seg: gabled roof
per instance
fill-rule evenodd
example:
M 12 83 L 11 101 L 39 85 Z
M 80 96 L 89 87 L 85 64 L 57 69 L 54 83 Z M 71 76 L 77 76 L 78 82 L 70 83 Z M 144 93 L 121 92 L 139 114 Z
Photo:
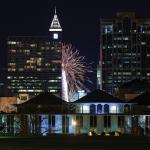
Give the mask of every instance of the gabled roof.
M 109 103 L 125 103 L 124 101 L 120 100 L 117 98 L 116 98 L 109 94 L 101 90 L 98 89 L 90 93 L 78 100 L 73 103 L 104 103 L 102 102 L 106 103 L 104 102 Z
M 144 93 L 139 96 L 138 96 L 135 98 L 129 101 L 129 103 L 136 103 L 140 105 L 150 105 L 150 93 L 148 92 L 146 92 Z
M 29 100 L 24 103 L 18 105 L 60 105 L 66 103 L 65 101 L 64 101 L 60 98 L 48 92 L 44 92 L 35 97 Z
M 56 11 L 56 7 L 55 9 L 55 12 L 51 25 L 49 29 L 49 31 L 62 31 L 62 29 L 59 22 Z
M 145 80 L 135 79 L 129 82 L 127 82 L 120 86 L 120 89 L 125 89 L 137 91 L 150 91 L 150 83 Z

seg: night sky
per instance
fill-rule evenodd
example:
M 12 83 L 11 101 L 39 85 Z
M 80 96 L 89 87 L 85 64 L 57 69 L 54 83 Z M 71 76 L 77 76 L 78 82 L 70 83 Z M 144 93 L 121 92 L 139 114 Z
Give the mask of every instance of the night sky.
M 81 55 L 86 56 L 87 62 L 94 62 L 93 69 L 96 69 L 96 64 L 98 63 L 99 55 L 99 41 L 100 25 L 99 25 L 101 17 L 111 17 L 115 16 L 116 12 L 121 11 L 132 11 L 136 12 L 138 16 L 142 16 L 150 18 L 150 4 L 149 0 L 1 0 L 0 7 L 0 65 L 1 69 L 0 80 L 4 80 L 4 75 L 3 77 L 2 71 L 6 66 L 6 60 L 7 56 L 6 47 L 6 40 L 8 35 L 50 35 L 48 30 L 52 19 L 54 14 L 54 7 L 57 6 L 57 12 L 61 25 L 63 29 L 63 41 L 68 43 L 72 43 L 79 51 Z M 91 75 L 91 79 L 93 82 L 93 88 L 97 87 L 96 86 L 96 74 Z

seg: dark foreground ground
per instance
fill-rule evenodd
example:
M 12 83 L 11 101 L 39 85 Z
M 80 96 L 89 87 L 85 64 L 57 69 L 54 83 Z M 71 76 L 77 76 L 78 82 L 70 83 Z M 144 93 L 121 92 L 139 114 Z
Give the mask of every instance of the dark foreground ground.
M 85 136 L 50 136 L 52 137 L 48 137 L 40 138 L 42 137 L 22 138 L 7 138 L 1 137 L 0 140 L 0 150 L 146 150 L 150 149 L 150 138 L 146 137 L 105 137 L 95 136 L 91 137 Z

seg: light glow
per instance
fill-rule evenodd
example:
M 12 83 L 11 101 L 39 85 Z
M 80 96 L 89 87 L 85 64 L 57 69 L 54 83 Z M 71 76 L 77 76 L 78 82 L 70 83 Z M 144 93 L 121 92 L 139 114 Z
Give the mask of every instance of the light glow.
M 72 98 L 75 93 L 79 90 L 83 89 L 87 91 L 88 90 L 84 85 L 84 81 L 90 81 L 86 75 L 87 72 L 91 72 L 91 67 L 86 65 L 85 61 L 84 63 L 84 58 L 83 56 L 79 56 L 79 54 L 78 50 L 77 50 L 70 45 L 62 45 L 62 96 L 65 101 L 70 102 L 72 101 Z
M 54 17 L 52 21 L 51 25 L 49 29 L 49 31 L 62 31 L 62 29 L 59 22 L 56 12 L 56 10 L 54 16 Z
M 69 98 L 68 97 L 68 86 L 67 82 L 66 75 L 64 68 L 62 66 L 62 96 L 63 100 L 67 101 L 67 103 Z
M 74 120 L 72 120 L 72 125 L 75 126 L 77 125 L 77 122 Z
M 49 29 L 49 31 L 62 31 L 62 29 Z
M 83 105 L 83 113 L 89 113 L 89 106 L 85 105 Z
M 111 107 L 110 105 L 110 113 L 117 113 L 117 110 L 116 105 L 112 105 Z
M 54 33 L 53 36 L 54 39 L 58 39 L 58 33 Z

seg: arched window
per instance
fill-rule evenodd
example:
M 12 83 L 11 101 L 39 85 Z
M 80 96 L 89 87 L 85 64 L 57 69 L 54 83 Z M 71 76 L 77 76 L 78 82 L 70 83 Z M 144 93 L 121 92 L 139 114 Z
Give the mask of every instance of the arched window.
M 101 114 L 102 112 L 102 106 L 103 105 L 99 104 L 97 106 L 97 114 Z
M 130 105 L 129 104 L 125 104 L 124 107 L 124 111 L 125 113 L 130 112 Z
M 93 104 L 91 104 L 90 107 L 90 112 L 91 114 L 95 114 L 96 112 L 96 106 Z
M 104 106 L 104 113 L 107 114 L 109 113 L 109 106 L 110 105 L 106 104 Z
M 118 109 L 118 113 L 123 113 L 124 112 L 124 108 L 122 104 L 119 104 Z

